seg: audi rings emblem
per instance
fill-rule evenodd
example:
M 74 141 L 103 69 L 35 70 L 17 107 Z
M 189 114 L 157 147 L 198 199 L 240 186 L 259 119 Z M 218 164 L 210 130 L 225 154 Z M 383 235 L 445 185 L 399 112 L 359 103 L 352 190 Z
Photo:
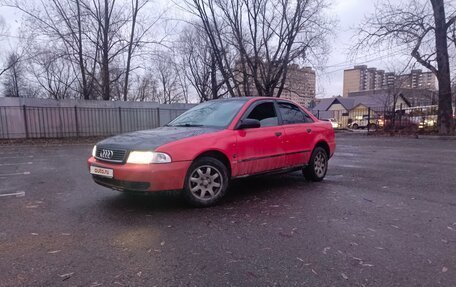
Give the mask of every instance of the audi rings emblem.
M 105 159 L 112 159 L 112 158 L 114 154 L 114 152 L 112 150 L 102 149 L 99 154 L 99 157 Z

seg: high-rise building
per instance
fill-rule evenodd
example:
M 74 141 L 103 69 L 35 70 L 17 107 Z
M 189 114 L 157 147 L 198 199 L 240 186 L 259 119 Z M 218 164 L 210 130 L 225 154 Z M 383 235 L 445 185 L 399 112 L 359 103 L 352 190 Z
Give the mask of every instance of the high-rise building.
M 393 86 L 396 86 L 400 88 L 419 89 L 427 89 L 432 91 L 436 91 L 436 78 L 434 74 L 430 72 L 424 72 L 418 69 L 412 70 L 410 74 L 396 76 L 395 73 L 378 70 L 375 68 L 368 68 L 367 65 L 360 65 L 350 69 L 344 70 L 343 96 L 347 97 L 349 93 L 374 90 L 386 89 Z
M 314 70 L 310 67 L 305 67 L 301 68 L 296 64 L 292 64 L 288 66 L 287 79 L 286 77 L 284 88 L 281 95 L 281 98 L 288 99 L 295 101 L 303 106 L 308 107 L 311 103 L 315 101 L 316 93 L 316 74 Z M 246 96 L 258 96 L 259 94 L 252 80 L 249 80 L 249 88 L 250 94 Z M 237 74 L 237 78 L 241 81 L 241 74 Z M 277 94 L 278 88 L 275 91 Z
M 305 67 L 301 68 L 295 64 L 289 65 L 287 77 L 285 83 L 284 89 L 281 95 L 281 98 L 289 99 L 294 101 L 300 104 L 305 107 L 308 107 L 313 100 L 314 102 L 316 95 L 316 75 L 314 70 L 310 67 Z

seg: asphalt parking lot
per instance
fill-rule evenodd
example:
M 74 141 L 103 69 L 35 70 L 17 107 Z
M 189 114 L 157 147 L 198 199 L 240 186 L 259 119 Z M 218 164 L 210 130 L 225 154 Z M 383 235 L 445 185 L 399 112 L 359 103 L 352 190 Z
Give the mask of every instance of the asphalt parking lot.
M 93 146 L 84 144 L 0 146 L 0 286 L 456 286 L 456 141 L 338 135 L 338 146 L 335 156 L 331 159 L 328 176 L 323 183 L 306 182 L 298 173 L 249 179 L 234 183 L 226 200 L 218 206 L 204 209 L 193 209 L 186 206 L 177 193 L 160 193 L 132 197 L 95 185 L 87 173 L 86 160 Z

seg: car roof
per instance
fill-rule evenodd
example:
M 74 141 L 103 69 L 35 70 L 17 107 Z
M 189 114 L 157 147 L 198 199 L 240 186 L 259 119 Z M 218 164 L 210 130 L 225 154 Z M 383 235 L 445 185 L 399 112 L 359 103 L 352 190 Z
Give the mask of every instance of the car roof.
M 215 101 L 240 101 L 247 102 L 253 100 L 279 100 L 290 101 L 288 100 L 283 98 L 269 97 L 253 97 L 248 96 L 244 97 L 239 97 L 223 98 L 212 100 Z

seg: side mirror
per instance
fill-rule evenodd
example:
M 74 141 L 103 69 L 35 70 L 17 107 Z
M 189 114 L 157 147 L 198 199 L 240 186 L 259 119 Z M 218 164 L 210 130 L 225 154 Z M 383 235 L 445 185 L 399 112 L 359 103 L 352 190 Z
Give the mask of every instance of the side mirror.
M 256 128 L 260 128 L 261 126 L 261 124 L 259 120 L 253 119 L 242 119 L 238 127 L 238 129 L 245 129 Z

